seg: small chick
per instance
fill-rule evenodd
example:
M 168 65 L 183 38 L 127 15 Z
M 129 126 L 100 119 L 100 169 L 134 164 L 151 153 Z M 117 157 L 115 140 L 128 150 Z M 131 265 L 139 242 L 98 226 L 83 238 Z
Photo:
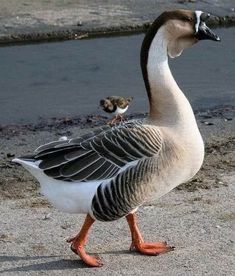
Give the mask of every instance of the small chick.
M 100 105 L 103 109 L 106 112 L 110 114 L 115 115 L 113 119 L 107 122 L 107 124 L 111 124 L 117 123 L 123 121 L 123 116 L 122 114 L 127 111 L 128 108 L 130 103 L 133 99 L 133 97 L 128 97 L 128 98 L 117 96 L 110 96 L 108 97 L 100 100 Z

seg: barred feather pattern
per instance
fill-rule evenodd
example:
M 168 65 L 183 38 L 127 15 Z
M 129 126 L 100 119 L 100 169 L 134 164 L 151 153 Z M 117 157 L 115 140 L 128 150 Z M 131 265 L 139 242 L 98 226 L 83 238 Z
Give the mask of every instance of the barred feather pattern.
M 153 191 L 154 187 L 152 186 L 145 185 L 145 183 L 151 183 L 151 179 L 155 172 L 155 162 L 153 162 L 153 158 L 146 158 L 140 161 L 139 161 L 137 165 L 130 168 L 119 174 L 114 178 L 107 184 L 103 183 L 99 186 L 95 195 L 92 201 L 92 211 L 95 218 L 101 221 L 110 221 L 118 219 L 126 215 L 142 203 L 147 195 Z
M 159 153 L 149 158 L 145 158 L 141 160 L 135 165 L 130 167 L 115 177 L 108 183 L 102 183 L 98 188 L 92 202 L 92 211 L 95 218 L 102 221 L 110 221 L 118 219 L 126 215 L 141 205 L 146 201 L 150 199 L 159 188 L 157 183 L 163 181 L 167 184 L 163 179 L 168 176 L 162 172 L 171 167 L 172 163 L 180 159 L 179 152 L 172 143 L 169 141 L 163 144 Z
M 150 157 L 158 153 L 162 143 L 161 133 L 158 129 L 147 125 L 144 125 L 142 121 L 132 121 L 111 127 L 107 126 L 96 130 L 94 132 L 75 139 L 71 139 L 67 141 L 57 141 L 43 146 L 37 149 L 33 159 L 40 160 L 39 168 L 43 170 L 45 174 L 53 178 L 60 180 L 81 182 L 111 179 L 119 174 L 121 169 L 132 162 L 137 161 L 143 158 Z

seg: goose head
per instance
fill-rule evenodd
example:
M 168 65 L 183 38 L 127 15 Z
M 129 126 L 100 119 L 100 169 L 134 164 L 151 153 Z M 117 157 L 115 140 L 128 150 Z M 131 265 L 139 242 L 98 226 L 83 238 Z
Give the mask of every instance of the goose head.
M 198 42 L 198 41 L 207 39 L 215 41 L 220 41 L 220 39 L 206 24 L 209 14 L 201 11 L 181 10 L 176 10 L 172 11 L 167 11 L 161 14 L 152 24 L 145 35 L 142 45 L 140 59 L 142 72 L 149 100 L 150 108 L 150 118 L 159 118 L 160 114 L 169 113 L 169 105 L 172 110 L 172 114 L 179 114 L 181 104 L 176 103 L 176 98 L 179 98 L 182 92 L 175 81 L 168 65 L 168 56 L 172 58 L 180 56 L 184 49 L 188 48 Z M 177 107 L 177 110 L 172 108 L 173 106 Z M 183 96 L 181 96 L 182 101 Z
M 206 24 L 207 19 L 210 17 L 210 14 L 201 11 L 197 11 L 193 12 L 188 10 L 178 10 L 174 12 L 167 12 L 164 16 L 166 17 L 165 30 L 165 36 L 168 43 L 168 55 L 172 58 L 179 56 L 183 50 L 191 46 L 199 41 L 199 40 L 206 39 L 217 41 L 220 41 L 220 38 L 214 33 L 212 31 Z
M 157 32 L 161 27 L 164 28 L 164 37 L 167 42 L 167 50 L 168 54 L 171 58 L 178 57 L 182 53 L 184 49 L 188 48 L 199 41 L 199 40 L 206 39 L 217 41 L 220 41 L 220 39 L 206 24 L 207 19 L 210 17 L 210 14 L 201 11 L 181 10 L 175 10 L 173 11 L 167 11 L 161 14 L 154 22 L 150 28 L 150 36 L 154 37 Z

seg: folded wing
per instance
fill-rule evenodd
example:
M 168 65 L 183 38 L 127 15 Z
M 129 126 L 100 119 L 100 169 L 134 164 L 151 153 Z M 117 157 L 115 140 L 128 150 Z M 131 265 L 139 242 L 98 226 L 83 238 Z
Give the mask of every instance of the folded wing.
M 157 154 L 161 148 L 162 142 L 161 132 L 156 128 L 146 125 L 139 121 L 134 121 L 121 124 L 112 127 L 108 126 L 103 127 L 81 137 L 64 141 L 56 141 L 39 147 L 35 152 L 34 159 L 41 160 L 39 167 L 49 176 L 58 179 L 68 181 L 94 181 L 107 179 L 113 177 L 119 173 L 121 169 L 135 161 Z

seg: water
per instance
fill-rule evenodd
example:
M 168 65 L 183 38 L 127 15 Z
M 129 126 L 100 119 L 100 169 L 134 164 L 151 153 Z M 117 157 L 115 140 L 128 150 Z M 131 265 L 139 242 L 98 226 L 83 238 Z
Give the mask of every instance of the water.
M 45 118 L 71 116 L 93 113 L 103 113 L 98 108 L 99 99 L 109 95 L 133 96 L 134 100 L 129 112 L 146 112 L 149 107 L 139 64 L 139 52 L 143 35 L 121 37 L 103 38 L 88 40 L 25 45 L 0 48 L 0 124 L 19 123 L 34 123 L 41 117 Z M 228 29 L 218 29 L 214 31 L 223 39 L 221 43 L 209 41 L 204 41 L 185 51 L 182 56 L 170 62 L 174 77 L 191 102 L 194 109 L 205 108 L 223 104 L 231 104 L 235 102 L 235 28 Z

